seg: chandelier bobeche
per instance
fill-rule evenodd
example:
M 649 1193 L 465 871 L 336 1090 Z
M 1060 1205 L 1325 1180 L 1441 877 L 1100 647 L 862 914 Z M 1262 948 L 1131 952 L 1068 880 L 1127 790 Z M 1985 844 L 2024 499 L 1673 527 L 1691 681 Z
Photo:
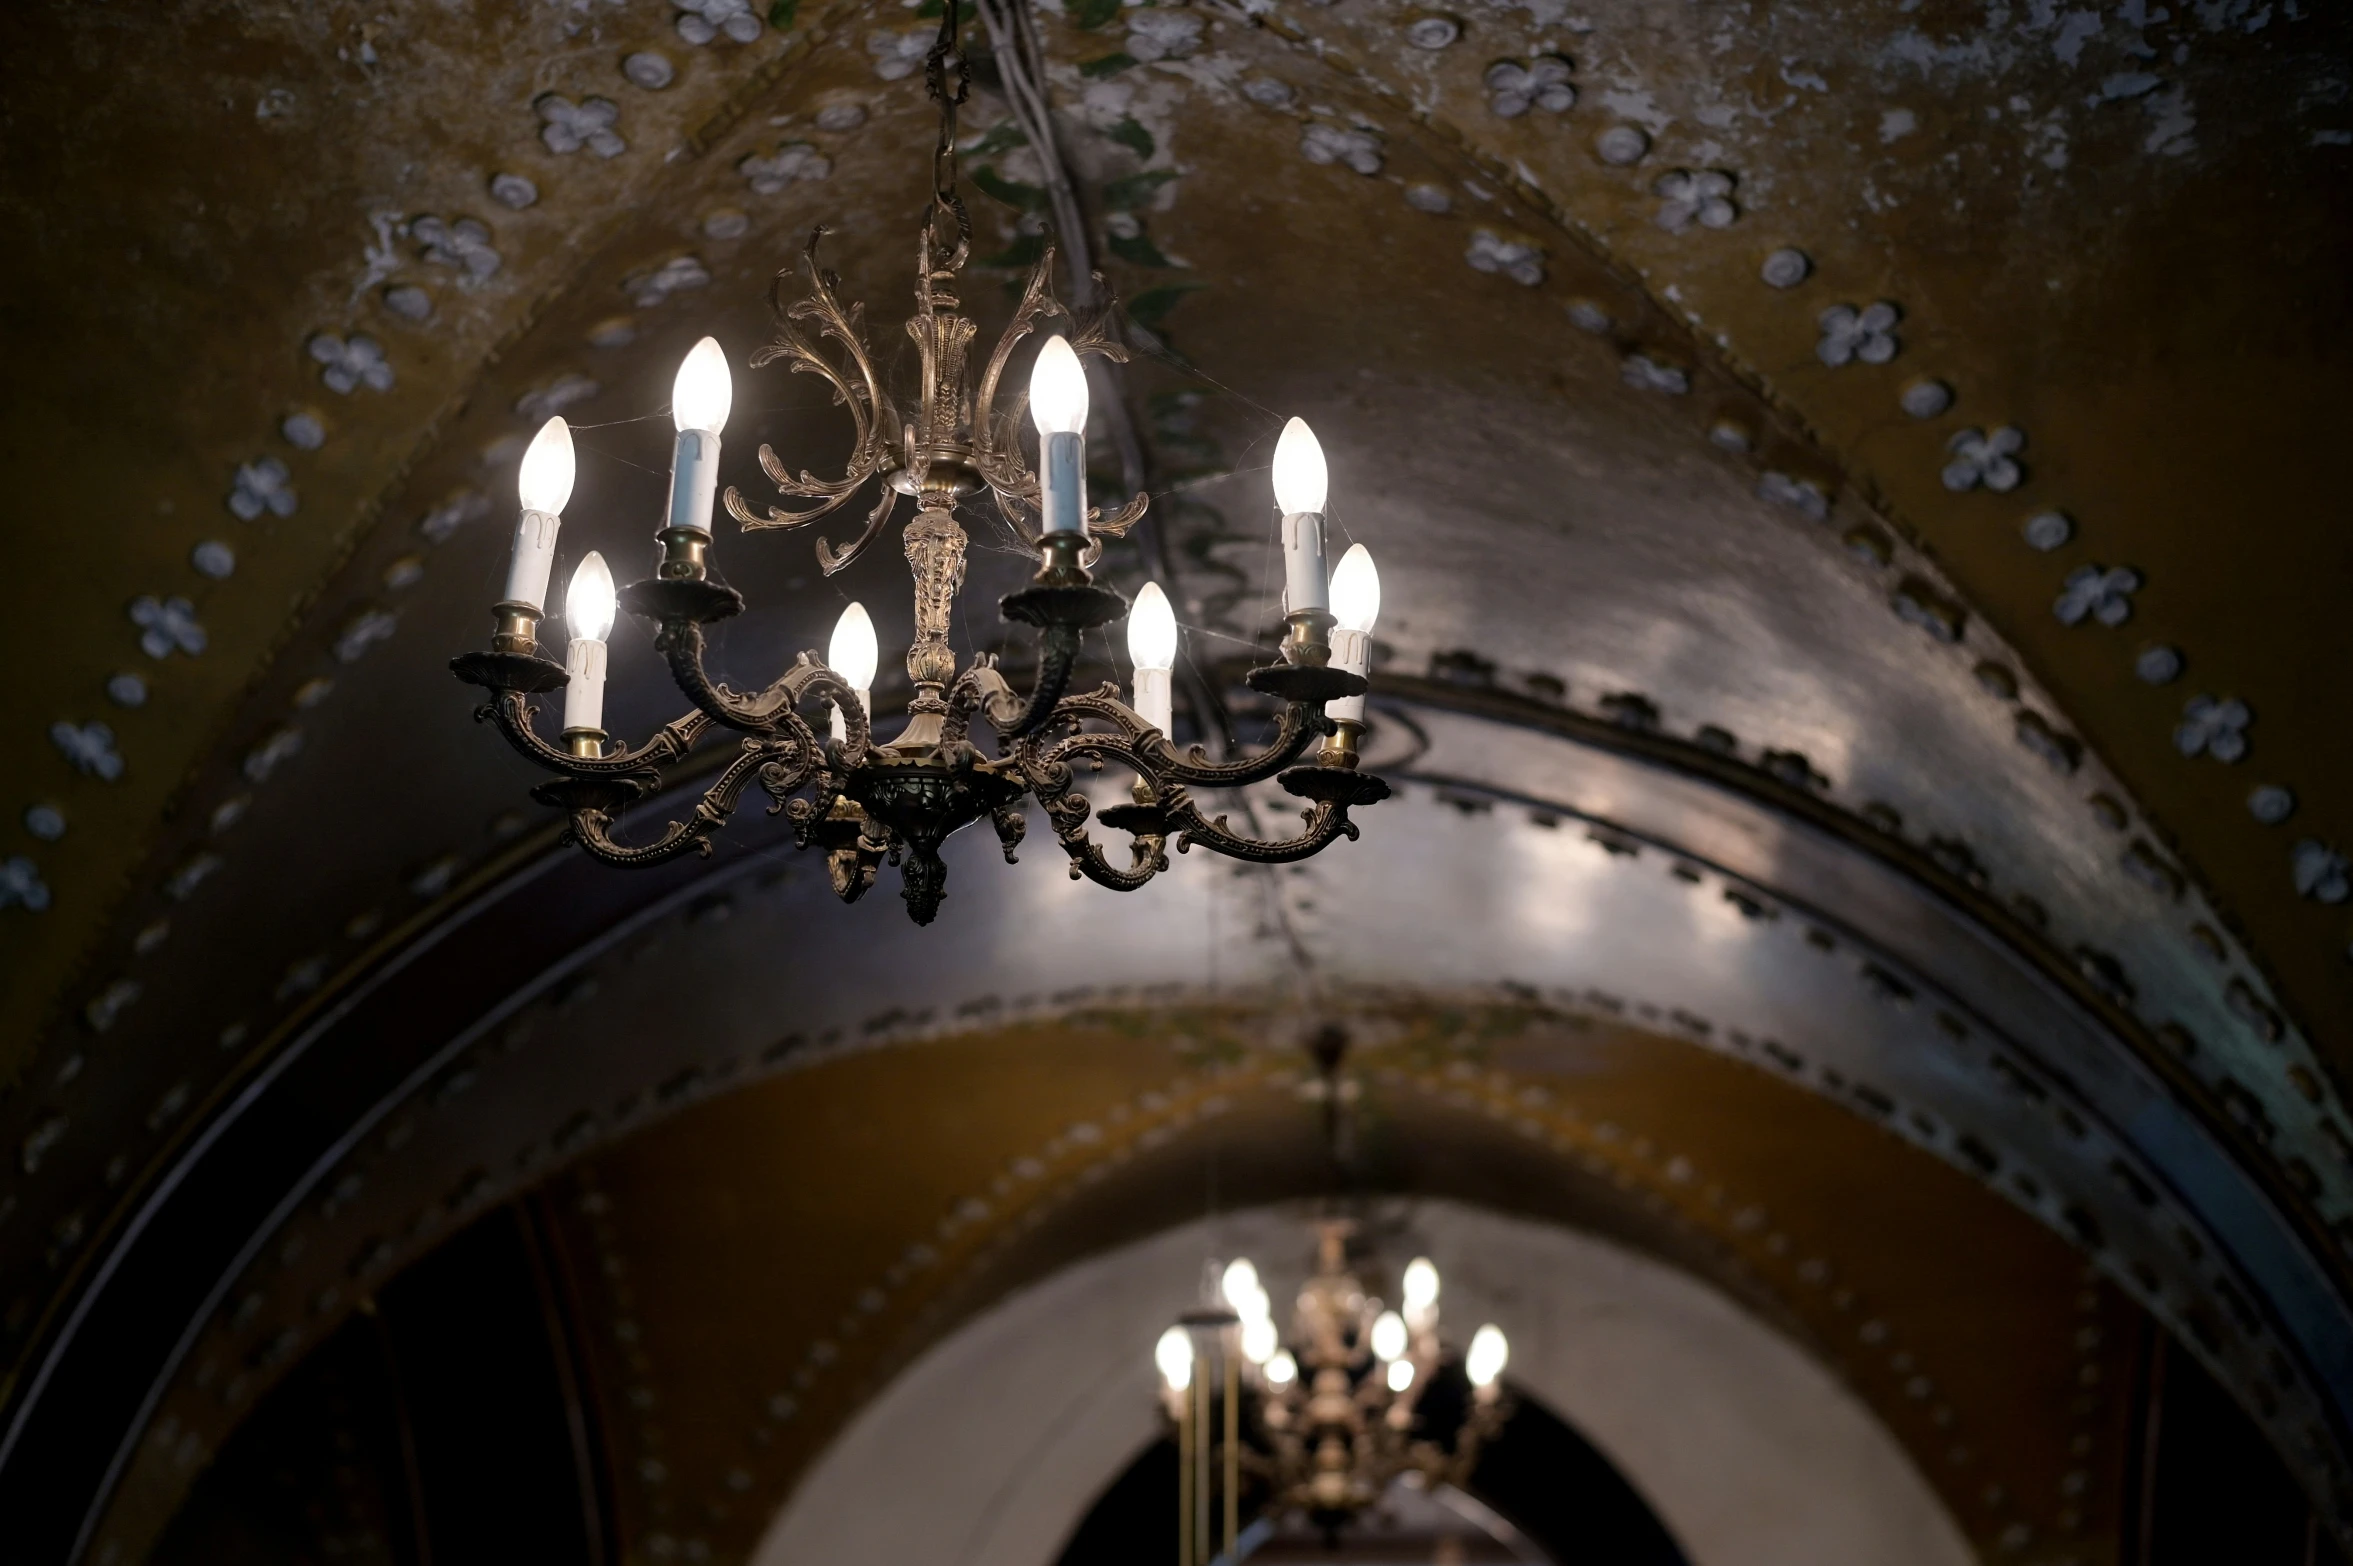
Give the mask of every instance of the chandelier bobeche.
M 1435 1418 L 1421 1400 L 1449 1356 L 1440 1338 L 1438 1269 L 1425 1257 L 1404 1268 L 1396 1308 L 1371 1295 L 1348 1261 L 1349 1222 L 1329 1219 L 1319 1226 L 1315 1271 L 1300 1292 L 1288 1335 L 1274 1320 L 1271 1300 L 1253 1263 L 1238 1259 L 1221 1270 L 1216 1308 L 1189 1312 L 1154 1345 L 1164 1407 L 1176 1429 L 1179 1448 L 1180 1566 L 1237 1558 L 1244 1491 L 1256 1491 L 1262 1517 L 1302 1517 L 1329 1536 L 1377 1505 L 1393 1482 L 1409 1475 L 1426 1485 L 1463 1484 L 1512 1413 L 1500 1381 L 1508 1356 L 1507 1339 L 1492 1323 L 1475 1332 L 1460 1362 L 1470 1396 L 1459 1412 Z
M 739 694 L 705 672 L 703 627 L 741 611 L 743 598 L 708 574 L 717 461 L 733 390 L 725 355 L 707 336 L 685 357 L 674 386 L 675 453 L 656 576 L 619 589 L 594 551 L 576 567 L 564 608 L 570 642 L 562 665 L 540 654 L 537 637 L 574 463 L 564 420 L 549 419 L 522 460 L 514 551 L 490 649 L 454 658 L 452 672 L 492 693 L 480 710 L 527 759 L 558 775 L 533 796 L 570 814 L 569 836 L 600 861 L 638 867 L 704 851 L 754 782 L 790 820 L 798 846 L 824 851 L 837 894 L 856 901 L 885 860 L 898 866 L 911 917 L 931 923 L 945 891 L 940 844 L 959 828 L 989 818 L 1011 860 L 1024 831 L 1023 796 L 1039 800 L 1077 876 L 1129 891 L 1166 867 L 1169 840 L 1264 864 L 1300 860 L 1357 831 L 1348 811 L 1388 796 L 1388 784 L 1356 767 L 1378 576 L 1360 544 L 1325 578 L 1325 460 L 1306 424 L 1290 420 L 1273 459 L 1285 557 L 1287 633 L 1278 663 L 1249 671 L 1248 686 L 1285 703 L 1278 730 L 1261 754 L 1222 762 L 1169 742 L 1177 623 L 1158 583 L 1146 584 L 1134 604 L 1090 576 L 1102 535 L 1122 535 L 1147 509 L 1141 493 L 1107 518 L 1086 501 L 1087 357 L 1123 362 L 1110 311 L 1043 342 L 1023 394 L 998 407 L 1012 353 L 1047 317 L 1070 317 L 1051 295 L 1052 249 L 1040 259 L 975 386 L 968 353 L 976 330 L 952 290 L 970 251 L 970 225 L 955 185 L 955 111 L 966 90 L 950 4 L 926 76 L 942 115 L 932 203 L 920 231 L 916 315 L 906 324 L 922 362 L 915 416 L 904 420 L 871 361 L 860 306 L 844 306 L 809 240 L 809 295 L 786 309 L 778 276 L 775 340 L 750 359 L 821 377 L 853 420 L 852 452 L 840 479 L 792 473 L 765 444 L 759 462 L 782 495 L 815 501 L 808 509 L 755 511 L 730 487 L 725 505 L 746 530 L 807 527 L 878 483 L 879 497 L 848 547 L 816 546 L 827 576 L 860 557 L 907 498 L 915 505 L 902 537 L 915 588 L 915 639 L 905 658 L 913 689 L 904 729 L 887 743 L 873 737 L 868 710 L 878 651 L 866 611 L 851 604 L 823 661 L 807 652 L 762 690 Z M 1029 585 L 1001 600 L 1002 615 L 1039 632 L 1038 665 L 1025 696 L 986 654 L 959 670 L 947 636 L 965 573 L 966 536 L 955 513 L 985 490 L 1016 528 L 1035 517 L 1042 565 Z M 656 647 L 692 708 L 641 745 L 612 748 L 602 720 L 607 640 L 617 605 L 657 624 Z M 639 845 L 615 839 L 616 816 L 657 791 L 700 742 L 725 730 L 740 743 L 691 811 Z M 1190 793 L 1272 780 L 1305 802 L 1298 835 L 1261 841 L 1202 811 Z M 1082 633 L 1125 616 L 1135 675 L 1131 701 L 1114 686 L 1068 693 Z M 1135 773 L 1134 799 L 1094 815 L 1131 838 L 1123 867 L 1093 841 L 1072 766 L 1110 762 Z M 532 697 L 564 690 L 562 744 L 538 734 Z M 1032 473 L 1018 439 L 1024 403 L 1038 432 L 1040 461 Z M 996 754 L 984 754 L 971 739 L 976 718 L 995 732 Z M 830 708 L 829 736 L 821 741 L 803 711 Z

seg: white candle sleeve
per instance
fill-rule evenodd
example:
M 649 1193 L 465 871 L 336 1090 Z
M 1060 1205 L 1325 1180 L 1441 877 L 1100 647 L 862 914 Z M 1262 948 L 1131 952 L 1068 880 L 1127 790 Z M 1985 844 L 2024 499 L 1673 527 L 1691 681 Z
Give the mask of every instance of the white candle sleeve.
M 714 432 L 687 429 L 676 434 L 667 527 L 674 529 L 687 529 L 710 534 L 721 441 Z
M 503 601 L 525 604 L 542 614 L 561 521 L 557 514 L 526 509 L 519 514 Z
M 1172 720 L 1172 673 L 1171 669 L 1138 667 L 1134 672 L 1134 710 L 1153 727 L 1166 734 L 1170 731 Z
M 607 663 L 607 645 L 604 641 L 576 638 L 567 645 L 566 670 L 570 680 L 565 689 L 564 730 L 603 730 L 602 705 Z
M 1085 474 L 1085 438 L 1082 432 L 1057 430 L 1041 437 L 1041 512 L 1043 529 L 1050 533 L 1083 533 L 1087 508 Z
M 1362 676 L 1369 672 L 1369 633 L 1338 626 L 1330 634 L 1331 651 L 1330 666 Z M 1364 722 L 1366 701 L 1362 694 L 1331 700 L 1325 704 L 1325 715 L 1334 720 Z
M 1320 512 L 1286 513 L 1282 519 L 1282 539 L 1285 556 L 1285 612 L 1328 609 L 1327 571 L 1324 554 L 1324 518 Z

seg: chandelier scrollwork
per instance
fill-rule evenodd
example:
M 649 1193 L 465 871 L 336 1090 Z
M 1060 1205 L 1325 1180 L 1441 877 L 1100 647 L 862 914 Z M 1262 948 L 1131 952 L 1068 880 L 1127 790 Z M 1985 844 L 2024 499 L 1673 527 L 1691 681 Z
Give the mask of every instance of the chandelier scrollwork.
M 1490 1323 L 1477 1329 L 1459 1363 L 1470 1393 L 1458 1411 L 1423 1407 L 1424 1394 L 1453 1359 L 1440 1338 L 1438 1270 L 1421 1257 L 1404 1268 L 1394 1309 L 1370 1292 L 1349 1259 L 1350 1222 L 1334 1218 L 1319 1223 L 1314 1271 L 1300 1291 L 1288 1333 L 1276 1323 L 1268 1293 L 1251 1261 L 1234 1260 L 1219 1275 L 1216 1306 L 1186 1313 L 1154 1346 L 1164 1405 L 1179 1443 L 1180 1566 L 1234 1559 L 1242 1539 L 1243 1495 L 1254 1492 L 1262 1519 L 1301 1518 L 1330 1537 L 1377 1505 L 1394 1481 L 1410 1476 L 1426 1486 L 1463 1485 L 1513 1413 L 1501 1380 L 1509 1349 L 1502 1331 Z
M 807 652 L 759 691 L 736 692 L 707 672 L 705 627 L 741 612 L 743 598 L 709 574 L 719 442 L 733 395 L 724 353 L 706 337 L 681 365 L 672 400 L 677 437 L 657 574 L 616 591 L 600 555 L 581 561 L 565 604 L 569 644 L 562 664 L 540 654 L 537 634 L 574 467 L 568 427 L 551 418 L 523 460 L 515 547 L 489 650 L 454 658 L 453 673 L 490 693 L 478 710 L 524 758 L 556 776 L 532 794 L 569 815 L 569 837 L 602 862 L 638 867 L 705 852 L 754 784 L 789 821 L 798 846 L 824 852 L 836 894 L 854 902 L 891 863 L 914 921 L 931 923 L 945 894 L 940 845 L 962 827 L 989 819 L 1010 862 L 1024 834 L 1023 798 L 1039 801 L 1076 877 L 1131 891 L 1167 867 L 1170 842 L 1260 863 L 1294 862 L 1358 832 L 1349 812 L 1387 797 L 1389 785 L 1357 767 L 1377 580 L 1360 544 L 1327 582 L 1323 553 L 1324 461 L 1304 423 L 1290 421 L 1274 463 L 1285 550 L 1287 631 L 1279 662 L 1251 671 L 1247 684 L 1284 704 L 1276 734 L 1259 754 L 1222 761 L 1170 741 L 1175 623 L 1155 583 L 1130 603 L 1091 575 L 1103 537 L 1124 535 L 1148 509 L 1140 493 L 1106 517 L 1085 503 L 1086 360 L 1125 361 L 1111 305 L 1082 324 L 1054 298 L 1048 248 L 975 382 L 970 353 L 976 332 L 955 291 L 972 239 L 956 180 L 956 125 L 970 79 L 949 3 L 925 75 L 941 113 L 932 197 L 919 234 L 916 311 L 906 326 L 920 353 L 920 384 L 908 419 L 875 368 L 862 313 L 818 260 L 819 227 L 803 254 L 808 293 L 787 305 L 788 271 L 772 287 L 775 338 L 749 361 L 818 377 L 852 421 L 851 451 L 837 478 L 794 471 L 764 444 L 759 465 L 789 506 L 754 507 L 731 485 L 724 506 L 745 531 L 810 527 L 879 485 L 859 533 L 844 546 L 820 539 L 817 559 L 829 577 L 860 557 L 910 500 L 902 541 L 915 586 L 906 726 L 882 743 L 870 725 L 871 632 L 862 671 Z M 1030 584 L 1000 600 L 1003 617 L 1038 632 L 1037 665 L 1025 694 L 987 654 L 960 668 L 948 634 L 964 579 L 967 537 L 956 515 L 985 491 L 1010 525 L 1036 524 L 1041 566 Z M 655 646 L 692 708 L 639 745 L 614 747 L 602 724 L 607 636 L 617 607 L 655 623 Z M 690 810 L 644 842 L 623 843 L 615 826 L 708 740 L 738 746 Z M 1253 838 L 1197 804 L 1194 791 L 1234 789 L 1271 779 L 1302 801 L 1302 829 L 1289 837 Z M 1082 633 L 1125 617 L 1137 672 L 1131 701 L 1112 685 L 1071 693 Z M 1108 763 L 1134 773 L 1133 801 L 1096 812 L 1075 779 Z M 1069 325 L 1037 352 L 1026 390 L 1006 393 L 1014 350 L 1056 317 Z M 541 737 L 533 698 L 564 691 L 562 744 Z M 1129 835 L 1124 864 L 1093 839 L 1092 823 Z M 1038 427 L 1038 466 L 1023 456 L 1023 413 Z M 976 722 L 994 732 L 991 752 L 973 742 Z M 808 720 L 827 712 L 826 737 Z

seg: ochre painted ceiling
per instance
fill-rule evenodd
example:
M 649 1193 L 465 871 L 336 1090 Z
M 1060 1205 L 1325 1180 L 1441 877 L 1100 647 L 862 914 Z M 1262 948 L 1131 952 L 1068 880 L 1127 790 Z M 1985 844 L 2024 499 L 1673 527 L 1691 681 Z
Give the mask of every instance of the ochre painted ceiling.
M 2353 1246 L 2353 886 L 2353 739 L 2343 718 L 2353 540 L 2330 455 L 2344 445 L 2353 38 L 2340 11 L 2240 0 L 2075 9 L 1933 0 L 1484 6 L 1466 11 L 1252 3 L 1055 9 L 1041 18 L 1066 151 L 1139 359 L 1126 376 L 1157 533 L 1105 557 L 1123 588 L 1165 566 L 1196 663 L 1232 664 L 1273 625 L 1264 464 L 1282 416 L 1305 413 L 1332 453 L 1336 525 L 1379 552 L 1385 585 L 1374 754 L 1427 808 L 1383 807 L 1339 853 L 1412 866 L 1451 923 L 1380 948 L 1399 993 L 1524 979 L 1482 953 L 1602 949 L 1616 909 L 1647 934 L 1659 1015 L 1820 1004 L 1832 1037 L 1924 1074 L 2058 995 L 2106 1042 L 2007 1111 L 1972 1122 L 1921 1086 L 1942 1168 L 1970 1165 L 1955 1126 L 1992 1139 L 2011 1200 L 2038 1141 L 2097 1100 L 2124 1130 L 2128 1079 L 2197 1126 L 2339 1299 Z M 641 995 L 595 1062 L 521 1052 L 512 1100 L 398 1160 L 354 1128 L 322 1166 L 477 1203 L 636 1123 L 615 1100 L 789 1038 L 774 1013 L 807 1007 L 850 1029 L 889 1010 L 1078 988 L 1091 954 L 1024 944 L 1012 926 L 1054 867 L 963 862 L 933 945 L 794 900 L 783 977 L 694 924 L 765 870 L 766 840 L 722 852 L 705 900 L 684 880 L 533 910 L 555 834 L 443 665 L 488 633 L 523 439 L 551 411 L 575 422 L 583 461 L 563 547 L 646 569 L 677 358 L 709 331 L 737 367 L 724 479 L 763 499 L 756 447 L 822 469 L 843 431 L 810 383 L 745 367 L 767 332 L 765 288 L 816 223 L 881 342 L 898 342 L 934 124 L 917 69 L 935 21 L 893 5 L 417 4 L 16 7 L 0 20 L 7 79 L 7 464 L 20 524 L 0 691 L 0 975 L 0 1322 L 13 1400 L 142 1214 L 279 1068 L 484 906 L 517 923 L 514 948 L 467 933 L 524 1004 L 647 919 L 737 959 L 688 969 L 707 994 L 689 1029 Z M 1411 932 L 1411 899 L 1368 907 L 1321 868 L 1221 901 L 1195 862 L 1100 918 L 1187 986 L 1277 947 L 1303 1006 L 1367 931 Z M 876 611 L 889 669 L 909 619 L 895 550 L 826 581 L 802 539 L 721 531 L 714 558 L 755 607 L 714 649 L 723 674 L 759 684 L 857 597 Z M 963 157 L 981 238 L 966 294 L 992 326 L 1038 237 L 1035 156 L 1006 131 L 984 58 Z M 2168 1324 L 2208 1309 L 2195 1239 L 2158 1265 L 2126 1254 L 2113 1226 L 2067 1236 Z M 640 735 L 678 711 L 640 626 L 615 636 L 615 726 Z M 1021 541 L 979 517 L 960 651 L 997 647 L 991 600 L 1022 571 Z M 505 1011 L 377 1017 L 382 1056 L 484 1050 Z M 2174 1143 L 2120 1156 L 2226 1230 L 2213 1170 Z M 1880 1024 L 1839 1011 L 1858 991 L 1909 1006 L 1922 969 L 1959 1000 Z M 1591 877 L 1540 841 L 1564 822 L 1617 868 Z M 933 1056 L 893 1050 L 865 1069 L 928 1093 Z M 1876 936 L 1920 962 L 1891 990 L 1886 956 L 1849 961 Z M 2065 1179 L 2108 1180 L 2085 1142 Z M 1857 863 L 1915 888 L 1894 903 Z

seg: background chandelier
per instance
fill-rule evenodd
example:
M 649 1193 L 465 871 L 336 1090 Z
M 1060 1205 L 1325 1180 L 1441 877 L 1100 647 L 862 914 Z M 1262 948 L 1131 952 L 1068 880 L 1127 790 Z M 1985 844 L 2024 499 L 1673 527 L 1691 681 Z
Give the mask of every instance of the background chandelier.
M 915 587 L 915 639 L 905 659 L 914 690 L 898 737 L 877 743 L 868 716 L 878 650 L 866 611 L 851 605 L 823 662 L 806 652 L 762 691 L 738 694 L 705 673 L 703 626 L 741 611 L 742 596 L 708 576 L 717 457 L 733 389 L 720 345 L 706 336 L 680 365 L 672 403 L 677 435 L 658 574 L 620 589 L 594 551 L 575 569 L 565 607 L 569 645 L 562 665 L 540 655 L 536 638 L 574 467 L 568 427 L 550 418 L 522 460 L 514 551 L 490 649 L 454 658 L 452 672 L 492 693 L 480 710 L 526 758 L 559 776 L 533 796 L 570 814 L 570 838 L 608 864 L 652 865 L 709 845 L 754 781 L 790 820 L 798 846 L 824 850 L 837 894 L 856 901 L 886 858 L 901 869 L 904 900 L 917 924 L 931 922 L 945 893 L 940 843 L 965 825 L 991 818 L 1010 862 L 1024 830 L 1020 799 L 1036 796 L 1079 876 L 1130 891 L 1165 867 L 1168 840 L 1266 864 L 1302 859 L 1357 831 L 1348 810 L 1387 797 L 1387 783 L 1357 770 L 1369 636 L 1378 608 L 1378 577 L 1361 545 L 1325 580 L 1325 460 L 1303 421 L 1289 421 L 1272 465 L 1284 545 L 1288 632 L 1279 663 L 1249 672 L 1249 686 L 1286 704 L 1278 731 L 1260 755 L 1218 763 L 1168 740 L 1177 624 L 1156 583 L 1134 603 L 1091 579 L 1096 534 L 1124 534 L 1146 511 L 1141 493 L 1109 519 L 1089 511 L 1085 494 L 1086 357 L 1125 360 L 1105 311 L 1042 345 L 1023 396 L 997 407 L 1011 353 L 1046 317 L 1069 315 L 1052 297 L 1050 248 L 1031 274 L 1011 321 L 973 385 L 968 352 L 976 329 L 952 292 L 970 249 L 970 223 L 956 188 L 956 112 L 970 85 L 951 3 L 927 62 L 926 85 L 942 111 L 931 204 L 920 231 L 916 315 L 907 323 L 922 365 L 913 417 L 905 420 L 872 365 L 859 305 L 844 306 L 809 240 L 809 295 L 786 308 L 777 276 L 775 340 L 750 360 L 820 376 L 853 420 L 852 452 L 840 479 L 793 473 L 764 445 L 760 464 L 783 495 L 816 501 L 808 509 L 754 511 L 731 486 L 726 507 L 746 529 L 808 526 L 879 481 L 881 495 L 848 547 L 817 546 L 828 576 L 858 558 L 908 497 L 916 509 L 902 536 Z M 1038 667 L 1025 697 L 984 654 L 959 672 L 947 635 L 965 571 L 966 536 L 954 513 L 985 488 L 1010 523 L 1037 518 L 1042 569 L 1000 611 L 1040 632 Z M 607 643 L 617 606 L 657 622 L 656 646 L 693 708 L 641 745 L 609 751 L 602 711 Z M 637 847 L 613 838 L 615 814 L 649 794 L 714 731 L 733 731 L 741 745 L 689 814 Z M 1253 839 L 1202 813 L 1188 792 L 1271 779 L 1307 803 L 1297 836 Z M 1130 703 L 1112 686 L 1066 695 L 1082 632 L 1125 616 L 1136 676 Z M 1131 834 L 1129 865 L 1117 867 L 1093 840 L 1071 765 L 1109 762 L 1135 772 L 1134 800 L 1100 812 L 1102 824 Z M 562 745 L 540 737 L 531 696 L 564 690 Z M 1039 432 L 1040 460 L 1033 474 L 1018 443 L 1024 402 Z M 984 756 L 969 738 L 976 716 L 995 731 L 999 753 Z M 830 738 L 821 742 L 800 709 L 830 707 Z
M 1499 1379 L 1508 1357 L 1507 1339 L 1492 1323 L 1477 1329 L 1461 1362 L 1470 1395 L 1443 1408 L 1422 1401 L 1448 1358 L 1439 1335 L 1439 1273 L 1426 1257 L 1412 1261 L 1400 1276 L 1400 1303 L 1393 1310 L 1368 1292 L 1347 1260 L 1349 1221 L 1321 1222 L 1314 1274 L 1301 1289 L 1288 1340 L 1273 1319 L 1270 1298 L 1250 1260 L 1232 1261 L 1220 1277 L 1221 1308 L 1189 1312 L 1154 1347 L 1166 1411 L 1176 1425 L 1179 1445 L 1180 1566 L 1237 1557 L 1244 1490 L 1259 1491 L 1261 1517 L 1303 1516 L 1330 1536 L 1377 1503 L 1392 1482 L 1411 1473 L 1428 1485 L 1464 1483 L 1512 1411 Z

